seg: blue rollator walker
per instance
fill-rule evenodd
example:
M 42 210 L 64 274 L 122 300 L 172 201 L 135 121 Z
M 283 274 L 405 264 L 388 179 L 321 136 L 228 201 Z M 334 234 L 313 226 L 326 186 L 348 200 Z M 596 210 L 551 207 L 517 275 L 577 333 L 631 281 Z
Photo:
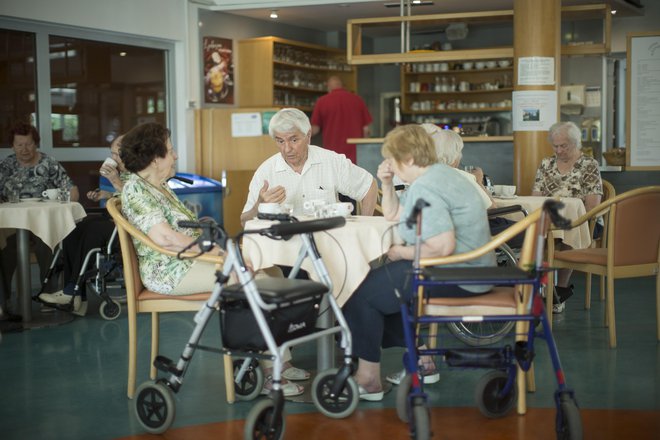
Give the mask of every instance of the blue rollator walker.
M 342 367 L 319 372 L 312 384 L 312 398 L 315 405 L 324 415 L 333 418 L 346 418 L 354 412 L 359 402 L 359 389 L 353 377 L 352 346 L 350 331 L 341 311 L 332 294 L 332 284 L 311 233 L 343 226 L 346 220 L 341 217 L 298 222 L 294 217 L 277 214 L 272 219 L 281 221 L 264 229 L 243 231 L 237 237 L 228 238 L 223 230 L 213 222 L 179 222 L 180 227 L 201 228 L 202 234 L 196 242 L 205 253 L 216 245 L 226 250 L 222 272 L 217 271 L 215 286 L 209 298 L 194 317 L 195 327 L 178 361 L 174 361 L 159 355 L 154 362 L 158 370 L 167 373 L 167 377 L 143 383 L 136 392 L 135 407 L 137 417 L 144 429 L 156 435 L 167 430 L 173 422 L 175 413 L 173 394 L 178 392 L 196 348 L 230 355 L 235 359 L 233 363 L 235 392 L 239 400 L 251 400 L 259 395 L 264 383 L 264 376 L 257 359 L 273 359 L 273 387 L 268 398 L 257 401 L 247 416 L 244 433 L 245 439 L 282 439 L 285 431 L 284 396 L 281 387 L 282 361 L 285 350 L 299 344 L 339 333 L 344 359 Z M 287 239 L 299 234 L 302 242 L 297 262 L 288 278 L 264 278 L 255 280 L 245 263 L 239 249 L 240 237 L 254 232 L 275 239 Z M 216 310 L 220 311 L 221 349 L 198 345 L 204 329 Z M 310 258 L 321 282 L 293 279 L 305 258 Z M 327 328 L 317 328 L 317 320 L 320 314 L 334 312 L 337 325 Z M 233 273 L 238 283 L 226 285 Z
M 554 399 L 557 410 L 556 423 L 557 438 L 564 440 L 582 440 L 582 422 L 573 391 L 567 386 L 542 296 L 547 269 L 543 263 L 545 237 L 552 221 L 556 227 L 567 228 L 571 223 L 557 214 L 562 203 L 552 200 L 546 201 L 543 207 L 496 236 L 487 244 L 468 253 L 436 258 L 420 259 L 422 212 L 427 203 L 421 199 L 416 203 L 410 226 L 416 223 L 416 245 L 411 286 L 417 294 L 408 302 L 397 292 L 401 302 L 406 350 L 404 361 L 406 373 L 397 390 L 397 414 L 402 421 L 409 423 L 411 438 L 422 440 L 432 437 L 428 402 L 418 365 L 421 356 L 438 356 L 446 361 L 449 367 L 491 369 L 479 380 L 475 394 L 478 408 L 486 417 L 495 418 L 505 416 L 518 401 L 518 413 L 525 413 L 525 374 L 531 369 L 535 351 L 535 339 L 540 338 L 546 341 L 557 383 Z M 516 322 L 515 343 L 498 347 L 420 348 L 420 327 L 439 323 L 485 322 Z M 525 238 L 518 267 L 437 267 L 446 264 L 458 265 L 492 251 L 497 247 L 524 230 Z M 490 293 L 464 298 L 433 298 L 424 292 L 428 285 L 496 285 Z

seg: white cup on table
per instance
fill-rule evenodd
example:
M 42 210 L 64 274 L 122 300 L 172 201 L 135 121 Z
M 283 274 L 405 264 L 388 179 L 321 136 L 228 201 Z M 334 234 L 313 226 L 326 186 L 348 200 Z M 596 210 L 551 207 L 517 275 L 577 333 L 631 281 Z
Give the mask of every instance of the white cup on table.
M 113 158 L 109 157 L 105 159 L 103 163 L 104 166 L 109 166 L 113 168 L 117 168 L 118 164 Z
M 42 196 L 50 200 L 58 200 L 59 194 L 59 189 L 55 188 L 50 188 L 52 189 L 46 189 L 46 190 L 42 192 Z

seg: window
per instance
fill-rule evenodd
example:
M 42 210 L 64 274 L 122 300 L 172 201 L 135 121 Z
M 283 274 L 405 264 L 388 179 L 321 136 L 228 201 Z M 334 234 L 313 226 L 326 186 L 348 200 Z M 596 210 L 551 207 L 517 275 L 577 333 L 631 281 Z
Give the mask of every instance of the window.
M 0 120 L 4 134 L 18 120 L 29 121 L 38 127 L 42 136 L 42 145 L 55 148 L 106 147 L 118 135 L 141 123 L 154 121 L 168 126 L 170 105 L 167 71 L 172 68 L 167 52 L 173 48 L 168 43 L 59 27 L 35 24 L 15 26 L 9 21 L 6 26 L 0 18 Z
M 35 124 L 34 116 L 36 112 L 36 95 L 35 34 L 31 33 L 4 29 L 0 29 L 0 121 L 2 133 L 6 135 L 15 122 L 19 120 L 27 120 Z M 8 146 L 4 142 L 2 146 Z

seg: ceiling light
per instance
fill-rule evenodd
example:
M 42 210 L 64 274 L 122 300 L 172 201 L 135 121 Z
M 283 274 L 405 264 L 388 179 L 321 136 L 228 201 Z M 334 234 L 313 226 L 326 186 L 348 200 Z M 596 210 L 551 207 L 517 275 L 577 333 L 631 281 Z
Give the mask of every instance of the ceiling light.
M 412 0 L 410 3 L 411 6 L 427 6 L 434 5 L 434 2 L 429 0 Z M 390 8 L 398 8 L 401 6 L 400 2 L 391 2 L 389 3 L 384 3 L 384 6 Z M 406 3 L 403 4 L 406 5 Z
M 272 10 L 270 14 L 270 18 L 273 19 L 279 18 L 278 17 L 277 10 Z
M 612 9 L 611 12 L 612 15 L 614 15 L 618 12 L 617 11 L 616 9 Z
M 122 57 L 124 57 L 128 54 L 127 53 L 123 51 L 118 54 Z

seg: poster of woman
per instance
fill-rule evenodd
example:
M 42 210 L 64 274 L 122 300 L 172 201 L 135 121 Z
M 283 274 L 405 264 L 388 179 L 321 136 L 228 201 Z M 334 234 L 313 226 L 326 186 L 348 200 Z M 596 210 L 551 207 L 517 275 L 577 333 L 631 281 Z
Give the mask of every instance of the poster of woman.
M 234 104 L 234 99 L 233 65 L 232 52 L 232 40 L 228 39 L 212 37 L 203 37 L 204 89 L 205 103 L 211 103 Z

